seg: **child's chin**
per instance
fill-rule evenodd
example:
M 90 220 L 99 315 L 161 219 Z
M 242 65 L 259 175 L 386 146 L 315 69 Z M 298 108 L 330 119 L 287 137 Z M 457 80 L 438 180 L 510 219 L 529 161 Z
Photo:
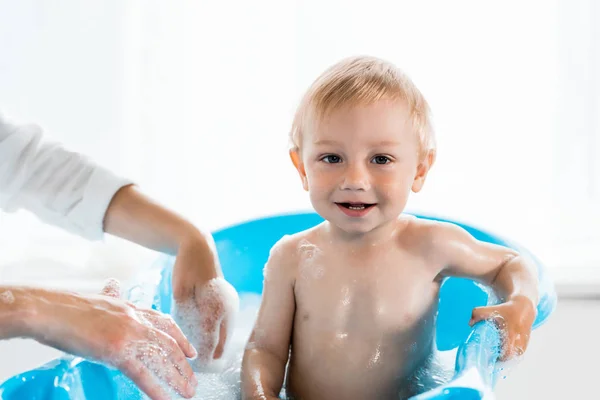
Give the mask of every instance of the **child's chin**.
M 355 221 L 348 222 L 346 221 L 342 221 L 336 225 L 337 227 L 346 233 L 352 235 L 357 235 L 366 234 L 370 232 L 376 228 L 373 223 L 363 220 L 359 220 Z

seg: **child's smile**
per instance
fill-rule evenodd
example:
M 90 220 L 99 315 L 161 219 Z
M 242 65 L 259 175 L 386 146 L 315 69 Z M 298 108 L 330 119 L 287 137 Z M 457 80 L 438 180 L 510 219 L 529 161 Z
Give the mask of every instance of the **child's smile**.
M 367 203 L 349 202 L 337 202 L 335 203 L 343 213 L 350 217 L 357 218 L 365 216 L 369 213 L 369 211 L 377 205 L 376 203 L 372 204 Z

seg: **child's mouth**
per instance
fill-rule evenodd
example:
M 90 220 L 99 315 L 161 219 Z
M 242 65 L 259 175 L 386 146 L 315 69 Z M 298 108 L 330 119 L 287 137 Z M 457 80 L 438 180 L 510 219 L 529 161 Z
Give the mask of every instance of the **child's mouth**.
M 367 214 L 376 204 L 372 203 L 357 203 L 341 202 L 339 203 L 335 203 L 340 209 L 343 212 L 347 215 L 353 217 L 361 217 Z

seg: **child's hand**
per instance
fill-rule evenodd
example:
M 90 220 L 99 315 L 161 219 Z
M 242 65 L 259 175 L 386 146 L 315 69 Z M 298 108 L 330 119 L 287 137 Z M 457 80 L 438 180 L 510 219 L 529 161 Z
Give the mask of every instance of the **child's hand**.
M 523 296 L 519 296 L 504 303 L 495 306 L 479 307 L 473 310 L 472 317 L 469 323 L 472 326 L 476 323 L 483 320 L 493 320 L 497 325 L 500 330 L 504 332 L 503 343 L 503 349 L 499 360 L 505 361 L 513 357 L 522 355 L 525 351 L 528 344 L 533 323 L 536 317 L 537 311 L 531 300 Z

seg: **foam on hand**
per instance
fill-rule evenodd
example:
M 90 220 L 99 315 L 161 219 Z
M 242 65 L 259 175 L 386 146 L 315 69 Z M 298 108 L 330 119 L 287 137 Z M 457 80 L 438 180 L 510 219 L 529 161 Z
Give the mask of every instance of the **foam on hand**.
M 173 303 L 171 314 L 187 338 L 199 354 L 192 364 L 195 371 L 208 372 L 222 369 L 223 365 L 222 359 L 213 361 L 213 355 L 218 344 L 221 329 L 226 329 L 227 338 L 231 337 L 234 331 L 236 313 L 239 307 L 239 297 L 234 288 L 223 278 L 215 278 L 196 290 L 195 297 Z
M 2 302 L 6 304 L 10 304 L 14 303 L 15 299 L 13 294 L 11 291 L 7 290 L 1 293 L 0 294 L 0 302 Z
M 262 297 L 258 294 L 248 293 L 239 295 L 239 311 L 233 314 L 235 328 L 231 332 L 221 359 L 212 361 L 209 366 L 204 368 L 195 374 L 198 382 L 196 393 L 193 400 L 231 400 L 241 397 L 241 365 L 245 347 L 255 323 Z M 199 315 L 191 310 L 179 307 L 180 318 L 182 312 L 191 312 L 196 320 L 190 319 L 184 333 L 193 326 L 199 332 L 199 325 L 195 325 Z M 166 388 L 167 392 L 172 395 L 175 400 L 181 398 L 170 388 Z M 203 340 L 203 335 L 197 331 L 196 335 Z

